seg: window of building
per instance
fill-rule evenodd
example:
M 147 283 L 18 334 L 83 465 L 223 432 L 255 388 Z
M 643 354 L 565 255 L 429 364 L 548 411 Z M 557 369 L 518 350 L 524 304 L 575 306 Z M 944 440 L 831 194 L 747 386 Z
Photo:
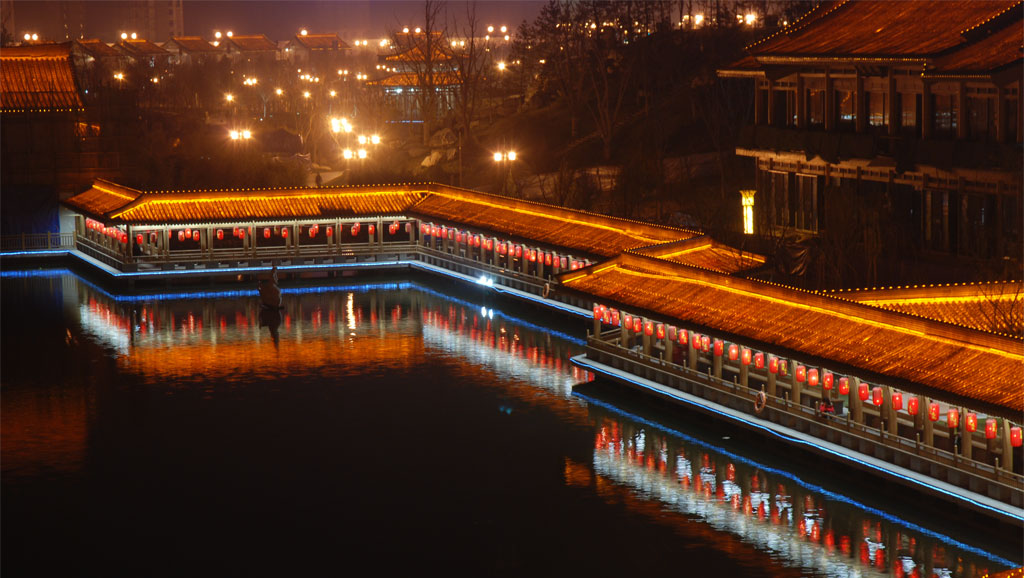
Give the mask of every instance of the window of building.
M 790 224 L 798 229 L 816 232 L 818 231 L 818 203 L 819 178 L 812 175 L 802 175 L 795 175 L 796 189 L 790 204 Z
M 806 102 L 807 122 L 808 128 L 819 128 L 824 126 L 825 120 L 825 91 L 818 89 L 806 89 Z
M 855 91 L 849 90 L 834 90 L 836 127 L 840 130 L 852 131 L 855 127 L 856 121 Z
M 792 127 L 796 126 L 796 95 L 795 91 L 789 90 L 775 90 L 773 96 L 773 108 L 772 125 L 778 127 Z
M 958 95 L 954 93 L 948 94 L 931 94 L 932 102 L 934 136 L 951 138 L 956 136 L 958 127 Z
M 887 127 L 889 123 L 888 112 L 888 95 L 884 92 L 867 92 L 866 97 L 867 123 L 869 127 L 877 129 L 883 129 Z
M 772 226 L 789 226 L 788 199 L 788 174 L 783 172 L 765 171 L 762 181 L 766 190 L 768 201 L 768 212 Z
M 967 99 L 966 117 L 969 138 L 973 140 L 994 140 L 996 132 L 995 122 L 996 110 L 996 102 L 995 98 L 983 96 L 972 96 Z
M 900 132 L 907 136 L 920 137 L 921 117 L 921 94 L 907 93 L 897 93 L 897 106 L 899 113 L 899 122 Z

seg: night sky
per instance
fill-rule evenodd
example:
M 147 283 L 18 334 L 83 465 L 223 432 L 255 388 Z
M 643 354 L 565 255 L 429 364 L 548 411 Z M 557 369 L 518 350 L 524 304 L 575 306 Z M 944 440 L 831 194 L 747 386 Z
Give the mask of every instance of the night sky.
M 184 4 L 185 34 L 211 38 L 214 30 L 231 30 L 238 34 L 265 34 L 273 40 L 286 40 L 304 27 L 313 33 L 338 32 L 346 41 L 363 37 L 380 38 L 388 31 L 407 25 L 414 26 L 422 24 L 424 5 L 423 1 L 305 0 L 284 1 L 218 0 L 186 0 Z M 36 32 L 51 40 L 64 41 L 61 5 L 75 2 L 16 0 L 14 4 L 14 30 L 7 26 L 17 39 L 25 32 Z M 112 43 L 128 25 L 127 2 L 95 0 L 84 2 L 84 37 L 97 37 Z M 523 20 L 532 21 L 546 2 L 533 0 L 477 1 L 477 12 L 482 25 L 507 26 L 514 30 Z M 445 4 L 449 18 L 464 18 L 467 3 L 455 1 Z

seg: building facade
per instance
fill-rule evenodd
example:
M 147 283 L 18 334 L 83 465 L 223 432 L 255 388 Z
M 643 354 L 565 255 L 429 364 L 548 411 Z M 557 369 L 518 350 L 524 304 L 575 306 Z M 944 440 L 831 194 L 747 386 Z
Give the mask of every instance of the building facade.
M 736 153 L 756 162 L 756 221 L 763 231 L 798 239 L 815 238 L 824 245 L 856 243 L 871 263 L 857 272 L 868 283 L 917 273 L 927 275 L 985 273 L 1019 278 L 1022 249 L 1021 79 L 1024 74 L 1024 6 L 1019 2 L 904 2 L 823 2 L 790 26 L 748 47 L 748 56 L 719 75 L 755 80 L 755 123 L 742 133 Z

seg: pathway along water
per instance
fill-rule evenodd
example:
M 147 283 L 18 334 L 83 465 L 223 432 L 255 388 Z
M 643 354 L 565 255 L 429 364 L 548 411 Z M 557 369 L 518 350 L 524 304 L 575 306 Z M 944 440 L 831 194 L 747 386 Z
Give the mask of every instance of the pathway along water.
M 974 576 L 1020 564 L 1020 536 L 986 545 L 956 527 L 924 521 L 877 492 L 864 499 L 856 481 L 821 476 L 728 439 L 722 428 L 629 405 L 568 362 L 582 350 L 583 328 L 449 285 L 382 280 L 324 286 L 284 287 L 285 310 L 275 319 L 260 314 L 255 287 L 224 287 L 159 295 L 114 295 L 66 270 L 2 272 L 2 568 L 5 575 L 69 573 L 76 575 L 306 574 L 359 569 L 379 574 L 432 568 L 485 575 L 681 571 L 727 576 Z

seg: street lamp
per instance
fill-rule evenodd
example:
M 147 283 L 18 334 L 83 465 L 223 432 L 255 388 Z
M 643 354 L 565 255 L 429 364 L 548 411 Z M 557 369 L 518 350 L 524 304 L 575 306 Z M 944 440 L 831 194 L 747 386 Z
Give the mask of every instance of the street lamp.
M 511 178 L 512 164 L 517 158 L 517 152 L 509 150 L 511 151 L 504 151 L 494 152 L 492 157 L 494 162 L 507 167 L 507 172 L 502 171 L 502 194 L 505 194 L 507 190 L 507 181 Z

